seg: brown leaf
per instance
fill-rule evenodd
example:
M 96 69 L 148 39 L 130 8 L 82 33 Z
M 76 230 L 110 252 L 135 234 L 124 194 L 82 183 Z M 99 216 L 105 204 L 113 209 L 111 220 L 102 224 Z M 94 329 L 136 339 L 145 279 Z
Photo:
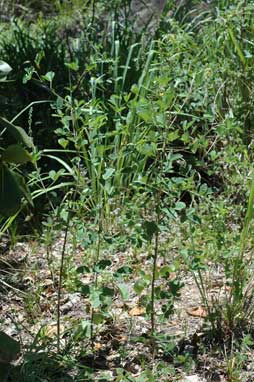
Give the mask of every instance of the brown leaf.
M 133 308 L 128 312 L 130 316 L 141 316 L 145 311 L 146 310 L 142 307 L 135 307 Z
M 123 343 L 127 341 L 127 339 L 128 339 L 126 335 L 122 335 L 118 336 L 118 338 L 119 342 Z
M 97 352 L 98 351 L 104 346 L 100 343 L 94 343 L 94 348 Z
M 57 334 L 57 325 L 48 325 L 44 327 L 44 332 L 46 337 L 52 338 L 56 336 Z M 61 335 L 63 333 L 65 328 L 64 327 L 63 325 L 60 325 L 60 331 Z
M 175 326 L 179 324 L 179 322 L 175 321 L 171 320 L 173 321 L 169 321 L 168 324 L 168 325 L 172 326 Z
M 47 279 L 49 278 L 43 280 L 43 286 L 46 287 L 54 285 L 53 284 L 53 283 L 52 279 Z
M 204 318 L 207 317 L 207 311 L 204 307 L 200 306 L 198 307 L 197 307 L 190 309 L 187 310 L 187 314 L 194 317 Z

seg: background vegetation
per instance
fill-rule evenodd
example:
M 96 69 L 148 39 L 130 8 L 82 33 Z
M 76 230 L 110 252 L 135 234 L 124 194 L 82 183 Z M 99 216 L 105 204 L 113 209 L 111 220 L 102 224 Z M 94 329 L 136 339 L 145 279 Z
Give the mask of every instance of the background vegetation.
M 254 188 L 253 167 L 253 68 L 254 1 L 167 2 L 160 20 L 137 27 L 136 19 L 142 17 L 141 10 L 136 13 L 130 1 L 45 1 L 1 2 L 0 45 L 0 236 L 1 240 L 0 271 L 3 276 L 0 286 L 3 305 L 15 295 L 20 299 L 25 320 L 20 323 L 14 310 L 7 309 L 1 320 L 0 364 L 3 381 L 138 381 L 177 380 L 185 374 L 199 374 L 212 381 L 219 377 L 226 381 L 253 380 L 252 355 L 253 316 L 254 312 L 253 292 L 252 229 Z M 180 338 L 164 328 L 176 316 L 180 301 L 185 301 L 185 286 L 189 279 L 196 289 L 199 325 L 194 331 L 192 322 Z M 63 313 L 64 297 L 74 300 L 78 293 L 84 306 L 81 317 L 71 320 Z M 15 267 L 10 258 L 20 242 L 32 248 L 32 241 L 41 255 L 28 255 Z M 145 332 L 132 330 L 132 321 L 135 316 L 144 318 Z M 128 312 L 129 327 L 123 326 L 115 303 L 121 301 L 122 312 Z M 17 329 L 13 336 L 7 329 L 7 320 L 10 316 Z M 138 361 L 132 357 L 132 345 L 141 344 Z M 33 276 L 31 284 L 25 284 L 31 260 Z M 220 293 L 214 293 L 211 285 L 220 279 Z M 112 341 L 117 329 L 127 338 Z M 38 331 L 27 334 L 26 327 L 37 325 Z M 117 358 L 108 362 L 109 353 L 117 350 Z M 49 308 L 42 308 L 42 297 L 47 299 Z M 208 357 L 210 366 L 206 370 L 204 357 Z M 131 362 L 139 366 L 134 370 L 129 367 Z M 22 356 L 11 366 L 20 351 Z M 50 294 L 43 291 L 50 286 Z

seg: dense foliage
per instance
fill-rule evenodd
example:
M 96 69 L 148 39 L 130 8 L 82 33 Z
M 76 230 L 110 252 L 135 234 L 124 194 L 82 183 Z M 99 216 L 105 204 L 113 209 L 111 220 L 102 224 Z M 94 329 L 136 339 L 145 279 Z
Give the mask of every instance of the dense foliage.
M 96 345 L 103 330 L 118 324 L 114 314 L 114 301 L 121 298 L 124 308 L 133 295 L 138 299 L 137 316 L 143 314 L 150 327 L 142 341 L 156 350 L 152 359 L 162 351 L 164 359 L 169 358 L 177 368 L 182 351 L 158 329 L 174 315 L 184 286 L 183 272 L 190 273 L 198 290 L 205 320 L 203 346 L 220 346 L 227 358 L 227 381 L 240 381 L 241 359 L 237 373 L 233 369 L 230 348 L 236 346 L 237 356 L 252 348 L 253 319 L 252 240 L 251 235 L 254 193 L 253 172 L 253 108 L 254 94 L 253 71 L 254 1 L 167 1 L 159 22 L 136 27 L 135 18 L 141 18 L 143 10 L 136 12 L 131 1 L 45 1 L 10 2 L 3 6 L 0 27 L 0 237 L 12 247 L 24 233 L 34 237 L 46 248 L 47 267 L 56 296 L 56 310 L 52 315 L 56 322 L 57 331 L 52 345 L 41 328 L 33 343 L 25 346 L 21 369 L 9 368 L 9 364 L 16 356 L 18 345 L 2 332 L 4 346 L 0 346 L 0 362 L 3 366 L 3 378 L 18 378 L 22 381 L 61 381 L 47 370 L 50 358 L 44 359 L 45 367 L 37 374 L 29 374 L 29 365 L 37 362 L 31 355 L 41 349 L 49 354 L 53 347 L 66 370 L 71 362 L 67 356 L 70 348 L 91 359 L 89 367 L 78 370 L 71 381 L 92 381 L 96 365 Z M 80 294 L 86 301 L 85 319 L 68 325 L 66 345 L 61 342 L 62 296 L 64 292 Z M 110 381 L 156 381 L 161 377 L 159 367 L 154 375 L 145 369 L 137 378 L 119 367 Z M 223 275 L 224 295 L 216 298 L 209 291 L 209 272 L 218 268 Z M 52 246 L 59 239 L 61 248 L 59 258 L 53 259 Z M 115 253 L 124 253 L 124 262 L 116 269 Z M 85 254 L 76 264 L 75 255 L 81 248 Z M 182 358 L 183 368 L 189 361 L 190 353 Z M 34 320 L 31 308 L 27 308 L 29 319 Z M 80 351 L 79 344 L 81 338 L 86 344 Z M 40 300 L 42 291 L 38 289 L 35 294 Z M 11 348 L 5 355 L 5 346 Z

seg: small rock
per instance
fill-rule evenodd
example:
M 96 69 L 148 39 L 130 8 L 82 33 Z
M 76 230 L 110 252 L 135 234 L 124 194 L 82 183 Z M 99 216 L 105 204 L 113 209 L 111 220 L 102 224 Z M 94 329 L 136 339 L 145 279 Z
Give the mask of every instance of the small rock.
M 63 305 L 61 307 L 61 312 L 65 314 L 72 310 L 75 306 L 79 307 L 81 303 L 81 296 L 79 293 L 75 293 L 69 296 L 67 302 Z

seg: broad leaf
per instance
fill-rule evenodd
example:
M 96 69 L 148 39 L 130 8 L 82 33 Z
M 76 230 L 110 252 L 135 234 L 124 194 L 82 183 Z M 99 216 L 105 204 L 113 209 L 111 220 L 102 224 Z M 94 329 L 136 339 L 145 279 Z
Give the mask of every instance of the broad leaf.
M 125 266 L 118 268 L 114 274 L 112 275 L 116 278 L 121 278 L 127 275 L 129 275 L 133 273 L 133 269 L 130 267 L 126 265 Z
M 22 193 L 22 196 L 29 202 L 31 206 L 33 206 L 33 202 L 30 191 L 28 188 L 24 178 L 20 175 L 17 173 L 12 172 L 13 176 L 14 176 L 19 187 Z
M 5 76 L 12 70 L 11 66 L 7 63 L 1 60 L 0 61 L 0 76 L 4 75 Z
M 60 144 L 64 149 L 68 146 L 69 142 L 69 141 L 63 138 L 62 138 L 58 139 L 59 146 Z
M 42 78 L 49 82 L 52 82 L 55 76 L 55 73 L 51 71 L 49 72 L 47 72 L 44 76 L 43 74 Z
M 105 316 L 103 313 L 98 312 L 94 312 L 93 315 L 92 320 L 93 318 L 93 323 L 97 325 L 98 325 L 104 322 L 106 317 Z
M 120 283 L 122 284 L 117 284 L 117 286 L 121 295 L 122 299 L 124 300 L 128 300 L 129 298 L 129 292 L 128 288 L 126 284 Z
M 90 294 L 90 289 L 89 285 L 83 284 L 81 284 L 81 288 L 80 289 L 81 293 L 84 297 L 88 297 Z
M 103 174 L 102 178 L 105 180 L 109 179 L 113 174 L 114 174 L 115 170 L 114 168 L 107 168 L 105 174 Z
M 177 202 L 174 207 L 176 209 L 174 210 L 180 211 L 184 209 L 185 207 L 186 209 L 186 204 L 183 202 Z
M 2 164 L 0 167 L 0 215 L 4 216 L 9 217 L 15 214 L 18 210 L 21 204 L 22 192 L 18 184 L 15 176 L 13 172 L 9 170 L 6 165 Z
M 101 288 L 101 295 L 104 297 L 113 297 L 114 295 L 114 290 L 113 288 L 105 287 L 107 286 Z
M 145 281 L 146 280 L 140 279 L 136 281 L 134 285 L 134 291 L 139 295 L 141 294 L 143 290 L 147 287 L 147 282 Z
M 16 359 L 20 351 L 20 346 L 18 342 L 5 333 L 1 331 L 0 332 L 0 362 L 8 363 Z
M 91 306 L 95 309 L 99 307 L 101 305 L 100 296 L 101 292 L 94 288 L 90 290 L 90 298 Z
M 17 164 L 23 164 L 29 161 L 31 161 L 31 156 L 24 148 L 17 144 L 15 145 L 11 145 L 9 146 L 3 151 L 2 156 L 2 160 L 5 162 Z
M 6 382 L 8 381 L 8 377 L 11 367 L 11 365 L 7 363 L 4 363 L 0 362 L 0 381 L 2 382 Z M 1 83 L 1 79 L 0 81 Z
M 9 217 L 13 215 L 17 212 L 20 207 L 21 203 L 21 198 L 25 197 L 32 206 L 33 204 L 30 193 L 28 189 L 22 176 L 10 170 L 5 164 L 1 164 L 0 167 L 0 215 L 7 217 Z
M 105 268 L 110 266 L 111 265 L 111 261 L 109 260 L 102 260 L 100 261 L 96 264 L 94 266 L 94 271 L 98 273 L 99 273 L 105 269 Z
M 4 118 L 2 117 L 0 117 L 0 123 L 3 127 L 7 129 L 7 130 L 14 138 L 17 142 L 22 143 L 25 145 L 30 148 L 33 148 L 33 143 L 32 139 L 28 136 L 24 129 L 23 129 L 20 127 L 15 125 Z
M 79 273 L 83 274 L 90 273 L 91 271 L 88 266 L 82 265 L 78 267 L 77 266 L 76 272 Z
M 149 241 L 151 241 L 153 237 L 153 235 L 157 233 L 158 231 L 158 227 L 155 221 L 144 221 L 143 225 L 144 235 L 145 239 Z

